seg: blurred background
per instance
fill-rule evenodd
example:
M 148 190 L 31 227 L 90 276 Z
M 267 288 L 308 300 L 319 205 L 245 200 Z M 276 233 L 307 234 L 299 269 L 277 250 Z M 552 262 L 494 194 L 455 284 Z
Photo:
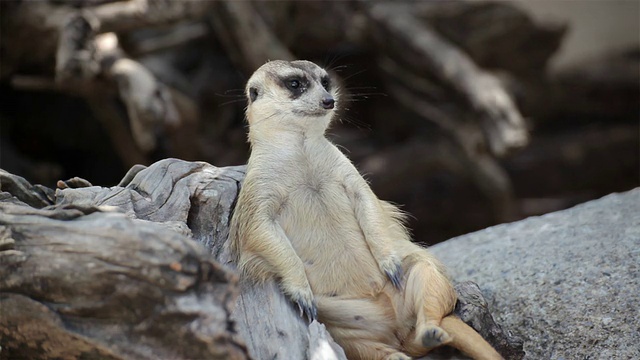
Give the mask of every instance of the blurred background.
M 566 208 L 614 192 L 625 191 L 640 185 L 640 2 L 608 0 L 562 1 L 426 1 L 418 2 L 320 1 L 232 2 L 149 0 L 88 0 L 4 1 L 0 2 L 0 168 L 54 189 L 56 181 L 78 176 L 100 186 L 115 186 L 133 164 L 148 164 L 166 157 L 205 161 L 219 167 L 246 163 L 249 154 L 244 119 L 243 85 L 254 70 L 269 59 L 309 59 L 328 69 L 338 78 L 343 93 L 338 102 L 339 113 L 329 135 L 368 178 L 379 197 L 402 205 L 412 216 L 409 224 L 417 240 L 430 244 L 485 227 Z

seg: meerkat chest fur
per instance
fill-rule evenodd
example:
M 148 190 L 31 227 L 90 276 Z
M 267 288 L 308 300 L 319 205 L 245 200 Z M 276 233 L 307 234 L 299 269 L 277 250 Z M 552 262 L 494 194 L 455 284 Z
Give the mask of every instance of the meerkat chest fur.
M 374 294 L 382 290 L 384 278 L 383 274 L 376 275 L 377 265 L 366 243 L 361 229 L 354 215 L 352 200 L 357 191 L 349 181 L 355 176 L 360 176 L 349 160 L 330 142 L 323 136 L 307 136 L 301 133 L 293 134 L 281 134 L 280 140 L 287 140 L 277 146 L 257 144 L 253 147 L 252 158 L 249 163 L 250 175 L 262 184 L 262 189 L 275 194 L 278 203 L 272 215 L 274 220 L 282 229 L 304 264 L 307 276 L 315 294 Z

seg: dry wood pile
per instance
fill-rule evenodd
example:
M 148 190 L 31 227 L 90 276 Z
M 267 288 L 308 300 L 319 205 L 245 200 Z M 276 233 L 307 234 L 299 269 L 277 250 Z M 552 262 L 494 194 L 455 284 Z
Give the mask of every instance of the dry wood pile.
M 252 71 L 268 59 L 304 58 L 326 65 L 342 79 L 344 91 L 341 120 L 332 131 L 337 142 L 349 149 L 350 156 L 369 177 L 376 192 L 382 197 L 401 204 L 419 220 L 412 223 L 417 238 L 428 243 L 503 221 L 554 210 L 591 198 L 638 185 L 638 58 L 638 49 L 551 74 L 546 70 L 550 57 L 557 52 L 567 28 L 565 24 L 535 21 L 513 4 L 502 2 L 379 2 L 357 1 L 331 2 L 234 2 L 147 0 L 2 1 L 2 64 L 0 78 L 2 97 L 2 167 L 52 187 L 58 179 L 81 175 L 97 183 L 115 183 L 128 168 L 168 157 L 206 161 L 220 166 L 244 163 L 248 150 L 244 135 L 242 86 Z

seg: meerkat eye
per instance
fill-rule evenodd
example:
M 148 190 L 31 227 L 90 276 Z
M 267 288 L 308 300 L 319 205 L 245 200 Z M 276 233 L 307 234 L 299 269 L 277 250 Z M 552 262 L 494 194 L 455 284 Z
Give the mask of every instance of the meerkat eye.
M 257 88 L 252 87 L 251 89 L 250 87 L 249 94 L 251 102 L 255 101 L 256 100 L 258 96 L 258 92 Z
M 300 88 L 301 84 L 300 80 L 296 79 L 288 79 L 290 80 L 286 80 L 286 86 L 291 90 L 296 90 Z
M 329 91 L 330 85 L 330 79 L 327 77 L 323 77 L 321 80 L 321 84 L 325 90 Z

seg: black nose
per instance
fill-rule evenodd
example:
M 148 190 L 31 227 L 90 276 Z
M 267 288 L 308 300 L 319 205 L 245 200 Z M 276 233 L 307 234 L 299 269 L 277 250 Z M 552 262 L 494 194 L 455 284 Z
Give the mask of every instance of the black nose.
M 324 97 L 321 102 L 321 106 L 325 109 L 332 109 L 334 108 L 335 100 L 331 97 Z

